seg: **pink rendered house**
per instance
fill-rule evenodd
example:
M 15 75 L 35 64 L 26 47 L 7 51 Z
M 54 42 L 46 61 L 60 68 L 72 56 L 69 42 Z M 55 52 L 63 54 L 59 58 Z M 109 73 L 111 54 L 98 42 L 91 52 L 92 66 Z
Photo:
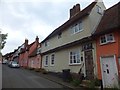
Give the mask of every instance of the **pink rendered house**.
M 22 48 L 21 49 L 20 53 L 19 54 L 19 62 L 20 66 L 25 67 L 29 66 L 28 65 L 28 45 L 29 47 L 28 43 L 28 39 L 25 39 L 25 43 L 24 43 Z
M 39 43 L 39 38 L 37 36 L 36 39 L 33 43 L 29 49 L 29 57 L 28 55 L 29 58 L 28 63 L 28 67 L 31 68 L 41 68 L 41 59 L 40 50 L 41 48 L 39 47 L 41 47 Z

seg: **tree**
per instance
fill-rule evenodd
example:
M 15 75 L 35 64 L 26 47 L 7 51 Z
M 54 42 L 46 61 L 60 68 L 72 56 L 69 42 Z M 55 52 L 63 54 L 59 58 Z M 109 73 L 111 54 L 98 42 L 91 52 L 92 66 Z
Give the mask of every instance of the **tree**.
M 7 38 L 8 34 L 1 34 L 0 32 L 0 50 L 4 48 L 6 41 L 5 41 Z

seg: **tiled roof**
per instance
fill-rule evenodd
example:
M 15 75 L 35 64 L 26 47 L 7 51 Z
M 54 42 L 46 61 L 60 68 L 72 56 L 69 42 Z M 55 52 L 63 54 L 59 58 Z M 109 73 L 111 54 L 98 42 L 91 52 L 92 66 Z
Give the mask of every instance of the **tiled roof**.
M 105 11 L 103 16 L 94 34 L 92 35 L 96 35 L 109 32 L 116 29 L 116 31 L 119 27 L 120 29 L 120 2 L 118 3 Z
M 32 42 L 34 43 L 29 44 L 27 48 L 28 51 L 30 48 L 35 42 Z
M 37 47 L 29 56 L 29 57 L 33 57 L 37 55 Z
M 28 51 L 30 48 L 35 42 L 34 42 L 30 44 L 29 44 L 25 50 L 25 48 L 21 48 L 20 54 L 26 52 L 24 51 Z
M 43 42 L 53 36 L 56 35 L 62 31 L 66 29 L 64 28 L 67 28 L 72 24 L 81 18 L 82 18 L 90 14 L 91 11 L 96 4 L 98 2 L 92 2 L 91 4 L 77 14 L 71 18 L 59 27 L 52 32 L 49 36 L 42 41 Z

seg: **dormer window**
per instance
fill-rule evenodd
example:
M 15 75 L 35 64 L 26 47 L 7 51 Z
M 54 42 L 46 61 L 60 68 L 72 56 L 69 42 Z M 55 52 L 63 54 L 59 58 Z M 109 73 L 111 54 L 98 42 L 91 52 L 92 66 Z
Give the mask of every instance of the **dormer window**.
M 97 13 L 102 14 L 103 14 L 103 11 L 101 7 L 99 6 L 97 6 Z
M 82 21 L 79 21 L 79 22 L 75 24 L 71 27 L 72 33 L 73 34 L 75 34 L 81 32 L 83 29 Z

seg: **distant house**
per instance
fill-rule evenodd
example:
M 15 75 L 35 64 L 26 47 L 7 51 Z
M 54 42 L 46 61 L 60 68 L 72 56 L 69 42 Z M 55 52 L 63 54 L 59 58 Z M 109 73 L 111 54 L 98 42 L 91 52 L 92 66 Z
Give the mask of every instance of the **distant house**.
M 106 10 L 96 30 L 94 34 L 94 35 L 96 39 L 96 44 L 97 58 L 98 78 L 103 81 L 103 86 L 106 87 L 111 87 L 118 86 L 118 76 L 120 79 L 120 57 L 119 59 L 120 55 L 120 1 L 119 3 Z
M 40 50 L 41 50 L 40 43 L 36 49 L 34 49 L 34 50 L 29 56 L 29 67 L 32 68 L 41 68 L 41 61 L 42 63 L 41 59 L 41 55 Z
M 40 48 L 41 45 L 39 43 L 39 38 L 37 36 L 35 42 L 34 41 L 29 50 L 29 54 L 28 58 L 29 56 L 28 63 L 28 67 L 31 68 L 40 68 L 41 66 L 41 56 L 39 52 L 39 50 L 41 47 Z
M 25 67 L 29 66 L 28 65 L 28 39 L 25 39 L 25 43 L 23 44 L 22 45 L 20 49 L 19 58 L 19 62 L 20 66 Z
M 102 17 L 105 9 L 103 2 L 92 2 L 91 4 L 82 10 L 81 11 L 80 6 L 79 4 L 73 5 L 75 6 L 71 9 L 70 10 L 70 16 L 69 20 L 53 31 L 47 38 L 43 40 L 41 44 L 42 62 L 42 68 L 44 68 L 49 71 L 56 72 L 62 72 L 63 69 L 70 69 L 71 72 L 76 73 L 83 73 L 87 80 L 88 79 L 93 79 L 95 75 L 97 75 L 96 56 L 96 44 L 91 38 L 91 34 L 94 32 Z

